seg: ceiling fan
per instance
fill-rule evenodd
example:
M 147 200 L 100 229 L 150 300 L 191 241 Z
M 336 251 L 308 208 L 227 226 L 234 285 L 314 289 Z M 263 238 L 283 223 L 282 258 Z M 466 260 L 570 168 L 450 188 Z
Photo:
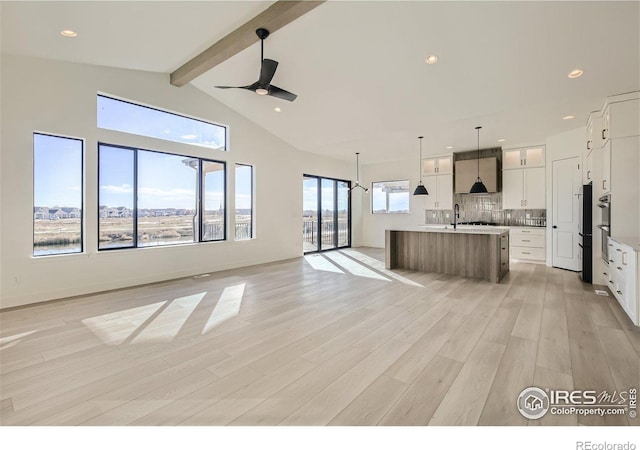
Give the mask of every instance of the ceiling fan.
M 255 31 L 257 35 L 261 40 L 261 67 L 259 80 L 252 84 L 247 86 L 216 86 L 214 87 L 224 89 L 235 88 L 246 89 L 254 92 L 260 95 L 267 95 L 289 101 L 294 101 L 297 97 L 297 95 L 270 84 L 278 65 L 277 61 L 269 59 L 264 59 L 264 40 L 268 37 L 270 33 L 267 29 L 260 28 Z

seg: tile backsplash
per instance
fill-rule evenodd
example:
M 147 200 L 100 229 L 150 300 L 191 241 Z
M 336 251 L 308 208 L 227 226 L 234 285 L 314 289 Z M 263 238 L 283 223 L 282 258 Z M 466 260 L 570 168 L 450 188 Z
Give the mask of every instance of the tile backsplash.
M 546 210 L 533 209 L 517 210 L 502 210 L 502 193 L 492 193 L 482 195 L 454 194 L 454 204 L 459 204 L 460 210 L 460 217 L 457 222 L 491 222 L 499 225 L 512 226 L 546 226 Z M 425 224 L 448 224 L 453 222 L 453 210 L 425 210 Z

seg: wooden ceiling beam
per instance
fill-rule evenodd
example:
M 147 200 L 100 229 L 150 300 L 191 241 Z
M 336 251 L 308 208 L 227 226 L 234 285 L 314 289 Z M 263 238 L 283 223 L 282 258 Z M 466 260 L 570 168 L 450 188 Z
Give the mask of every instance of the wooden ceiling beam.
M 175 86 L 182 86 L 260 40 L 254 31 L 259 28 L 265 28 L 272 33 L 310 11 L 326 1 L 298 1 L 280 0 L 229 34 L 170 74 L 170 83 Z

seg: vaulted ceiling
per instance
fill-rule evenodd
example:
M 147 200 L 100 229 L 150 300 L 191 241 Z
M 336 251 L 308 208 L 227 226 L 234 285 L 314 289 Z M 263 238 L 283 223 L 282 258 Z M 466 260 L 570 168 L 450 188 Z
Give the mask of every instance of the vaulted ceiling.
M 260 61 L 259 44 L 253 45 L 192 81 L 193 85 L 301 150 L 352 160 L 354 152 L 360 151 L 363 164 L 416 157 L 418 146 L 417 135 L 424 135 L 424 154 L 435 154 L 476 148 L 475 126 L 482 125 L 481 146 L 488 147 L 543 143 L 547 136 L 584 125 L 589 112 L 598 108 L 606 96 L 640 89 L 640 13 L 639 2 L 404 2 L 328 1 L 270 36 L 265 42 L 265 56 L 280 62 L 273 83 L 300 96 L 292 103 L 239 90 L 218 90 L 215 85 L 245 85 L 257 80 Z M 2 2 L 2 52 L 92 64 L 169 73 L 271 5 L 274 2 Z M 66 28 L 78 31 L 78 38 L 64 38 L 58 33 Z M 570 80 L 567 75 L 574 68 L 584 69 L 584 76 Z M 426 55 L 438 55 L 438 64 L 425 64 Z M 574 114 L 574 120 L 561 119 Z

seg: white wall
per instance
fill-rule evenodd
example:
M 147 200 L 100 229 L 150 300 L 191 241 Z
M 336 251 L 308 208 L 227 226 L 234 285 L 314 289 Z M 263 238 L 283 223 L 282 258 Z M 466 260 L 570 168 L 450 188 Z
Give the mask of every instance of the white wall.
M 383 248 L 385 244 L 385 230 L 389 228 L 421 224 L 425 224 L 425 202 L 424 197 L 411 195 L 418 183 L 418 173 L 419 169 L 418 158 L 414 160 L 365 165 L 362 172 L 363 184 L 370 188 L 372 182 L 402 180 L 410 180 L 410 214 L 371 214 L 371 190 L 366 194 L 362 193 L 362 245 Z
M 355 175 L 355 165 L 297 150 L 190 85 L 179 88 L 169 85 L 169 75 L 2 55 L 1 80 L 1 124 L 1 240 L 0 309 L 35 302 L 208 272 L 301 256 L 302 173 L 348 179 Z M 228 163 L 228 221 L 234 208 L 234 162 L 254 164 L 256 181 L 256 240 L 238 242 L 232 241 L 103 252 L 97 252 L 97 142 L 104 142 L 224 160 Z M 85 138 L 85 254 L 32 258 L 33 165 L 32 160 L 33 133 L 35 131 Z M 99 91 L 229 126 L 230 152 L 223 152 L 96 128 L 96 95 Z M 360 242 L 360 205 L 357 195 L 352 204 L 353 214 L 354 246 Z
M 583 150 L 585 146 L 586 127 L 581 127 L 569 131 L 547 137 L 546 142 L 546 204 L 547 208 L 546 257 L 546 265 L 551 267 L 553 250 L 552 245 L 552 235 L 551 228 L 553 224 L 553 195 L 552 197 L 553 167 L 552 162 L 556 160 L 567 158 L 575 156 L 580 157 L 582 162 L 583 169 L 587 160 L 584 160 Z

